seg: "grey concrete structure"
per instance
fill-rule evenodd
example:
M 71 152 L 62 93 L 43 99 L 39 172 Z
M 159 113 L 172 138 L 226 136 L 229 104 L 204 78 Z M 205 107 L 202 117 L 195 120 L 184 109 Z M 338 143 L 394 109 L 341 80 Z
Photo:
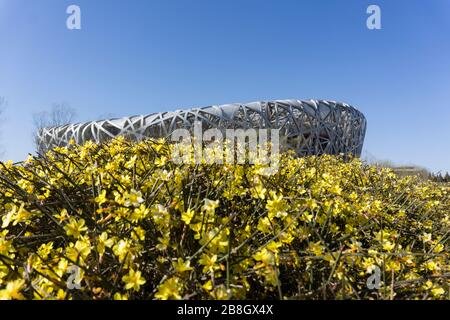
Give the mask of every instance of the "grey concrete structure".
M 300 155 L 335 154 L 343 153 L 360 156 L 362 150 L 366 128 L 366 120 L 363 114 L 348 104 L 322 100 L 277 100 L 242 104 L 231 104 L 165 112 L 115 119 L 103 120 L 73 124 L 57 127 L 45 128 L 39 131 L 38 135 L 39 149 L 44 150 L 57 146 L 64 146 L 73 138 L 79 145 L 89 140 L 99 143 L 120 135 L 126 136 L 132 139 L 139 140 L 149 137 L 157 138 L 162 137 L 169 137 L 171 132 L 178 128 L 192 129 L 195 121 L 201 121 L 204 130 L 211 128 L 228 129 L 235 128 L 276 128 L 280 129 L 280 140 L 285 148 L 294 150 Z

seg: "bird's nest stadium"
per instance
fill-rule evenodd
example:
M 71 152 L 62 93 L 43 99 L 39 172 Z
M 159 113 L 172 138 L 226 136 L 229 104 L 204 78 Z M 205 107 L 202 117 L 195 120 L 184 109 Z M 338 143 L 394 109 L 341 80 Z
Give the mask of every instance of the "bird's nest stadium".
M 212 106 L 120 118 L 79 123 L 41 129 L 38 133 L 38 144 L 40 150 L 47 150 L 57 146 L 66 146 L 72 139 L 80 145 L 89 140 L 94 142 L 99 143 L 118 136 L 125 136 L 134 140 L 141 140 L 147 138 L 155 138 L 168 137 L 174 130 L 182 128 L 192 130 L 195 122 L 201 122 L 203 129 L 217 128 L 221 130 L 232 129 L 279 129 L 281 142 L 284 148 L 293 150 L 299 155 L 342 154 L 351 154 L 355 156 L 360 156 L 362 150 L 367 124 L 365 117 L 361 112 L 348 104 L 323 100 L 276 100 L 241 104 L 239 103 Z

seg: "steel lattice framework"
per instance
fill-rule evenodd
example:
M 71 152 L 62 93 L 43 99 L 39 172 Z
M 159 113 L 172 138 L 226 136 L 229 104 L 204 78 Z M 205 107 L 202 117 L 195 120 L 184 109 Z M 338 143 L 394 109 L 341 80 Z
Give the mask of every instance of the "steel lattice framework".
M 150 137 L 154 138 L 167 137 L 176 129 L 181 128 L 192 129 L 195 121 L 201 121 L 204 130 L 211 128 L 227 129 L 270 128 L 280 129 L 280 140 L 285 148 L 294 150 L 300 155 L 337 154 L 342 153 L 360 156 L 364 140 L 366 128 L 366 120 L 363 114 L 348 104 L 322 100 L 276 100 L 241 104 L 231 104 L 157 113 L 148 115 L 134 116 L 117 119 L 102 120 L 41 129 L 38 134 L 39 149 L 44 150 L 57 146 L 65 146 L 73 138 L 77 144 L 81 144 L 89 140 L 99 143 L 120 135 L 133 139 L 139 140 Z

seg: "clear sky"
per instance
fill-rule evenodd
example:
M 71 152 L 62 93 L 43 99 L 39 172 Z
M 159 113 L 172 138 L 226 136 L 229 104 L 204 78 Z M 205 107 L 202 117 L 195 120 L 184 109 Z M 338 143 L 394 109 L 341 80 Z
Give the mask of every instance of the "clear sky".
M 49 108 L 55 103 L 65 102 L 77 110 L 79 120 L 93 120 L 106 116 L 123 116 L 215 104 L 272 99 L 330 99 L 349 103 L 363 111 L 369 121 L 364 150 L 379 159 L 389 159 L 398 163 L 422 165 L 434 171 L 450 171 L 450 0 L 397 0 L 393 1 L 333 0 L 288 1 L 284 0 L 158 0 L 69 0 L 0 0 L 0 94 L 9 101 L 2 115 L 0 142 L 3 152 L 2 159 L 23 160 L 32 149 L 32 114 Z M 382 30 L 367 30 L 366 25 L 366 10 L 369 4 L 379 4 L 382 14 Z M 66 29 L 66 8 L 71 4 L 79 5 L 82 13 L 82 30 Z

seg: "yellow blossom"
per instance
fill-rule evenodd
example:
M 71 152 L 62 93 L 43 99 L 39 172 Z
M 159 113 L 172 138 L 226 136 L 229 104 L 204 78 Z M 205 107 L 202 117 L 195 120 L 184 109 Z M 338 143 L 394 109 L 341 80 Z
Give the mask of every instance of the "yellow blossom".
M 107 232 L 103 232 L 97 239 L 97 245 L 96 247 L 99 254 L 101 256 L 105 253 L 105 249 L 108 247 L 109 249 L 114 244 L 114 240 L 110 238 L 108 238 L 108 236 Z
M 189 225 L 195 213 L 193 210 L 189 209 L 187 210 L 181 214 L 181 218 L 183 222 L 187 225 Z
M 158 290 L 156 294 L 155 293 L 155 298 L 162 300 L 175 299 L 181 299 L 180 291 L 181 287 L 179 278 L 175 277 L 173 277 L 166 280 L 160 285 L 158 286 Z
M 174 268 L 177 273 L 181 273 L 192 270 L 194 269 L 191 267 L 190 266 L 190 260 L 185 261 L 184 262 L 182 258 L 178 258 L 177 262 L 172 262 Z
M 83 219 L 78 220 L 78 221 L 74 218 L 70 218 L 68 223 L 65 225 L 64 230 L 65 228 L 67 236 L 72 236 L 76 239 L 80 238 L 82 232 L 86 231 L 87 230 L 87 226 L 85 226 L 85 220 Z
M 217 255 L 214 255 L 210 256 L 206 254 L 202 254 L 201 258 L 199 259 L 199 263 L 204 266 L 203 271 L 204 272 L 211 272 L 214 270 L 216 261 L 217 261 Z
M 140 271 L 135 271 L 132 269 L 130 269 L 128 275 L 122 276 L 122 280 L 125 284 L 125 289 L 128 290 L 133 289 L 134 291 L 138 291 L 140 290 L 140 286 L 146 283 L 146 281 L 142 276 Z
M 22 290 L 25 284 L 25 280 L 15 280 L 13 281 L 7 282 L 6 287 L 5 289 L 0 290 L 0 300 L 20 300 L 24 299 L 24 297 L 20 291 Z

